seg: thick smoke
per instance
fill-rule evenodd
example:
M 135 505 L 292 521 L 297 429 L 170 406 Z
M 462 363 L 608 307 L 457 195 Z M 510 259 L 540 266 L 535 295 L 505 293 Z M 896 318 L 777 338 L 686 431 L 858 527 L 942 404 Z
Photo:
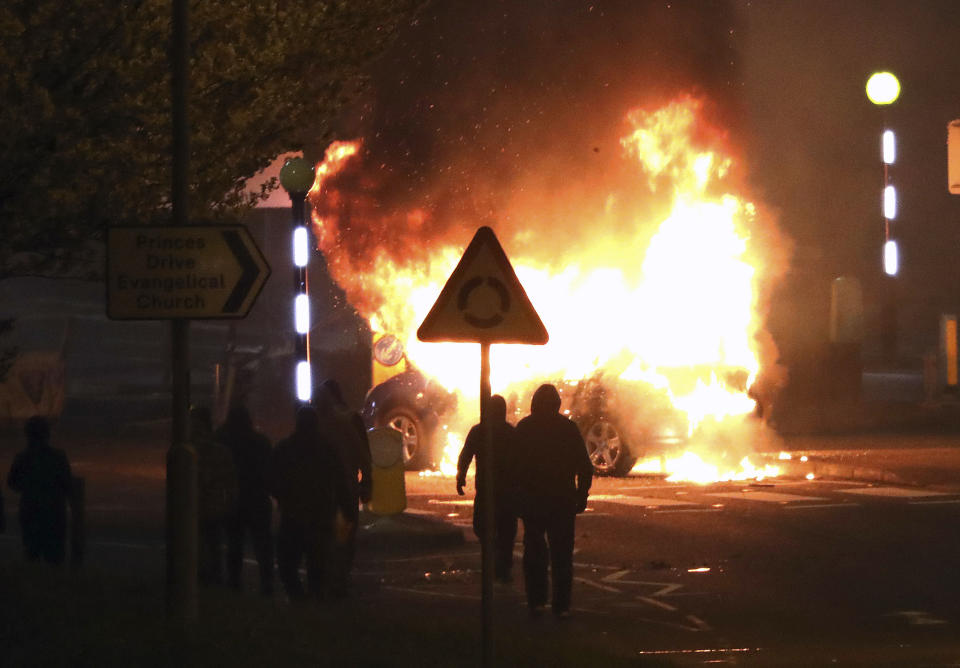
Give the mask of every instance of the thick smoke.
M 524 245 L 536 246 L 537 253 L 563 261 L 591 231 L 583 225 L 610 206 L 605 194 L 626 177 L 617 164 L 626 111 L 637 106 L 656 107 L 690 92 L 708 100 L 715 125 L 736 132 L 735 119 L 739 118 L 737 59 L 732 48 L 733 12 L 729 2 L 585 2 L 537 0 L 493 3 L 459 2 L 434 3 L 406 30 L 374 76 L 365 99 L 341 122 L 342 139 L 363 138 L 362 156 L 330 183 L 330 197 L 314 202 L 326 217 L 335 217 L 340 225 L 337 254 L 355 271 L 372 262 L 371 247 L 386 249 L 395 261 L 426 261 L 417 249 L 446 242 L 464 245 L 479 225 L 492 225 L 499 233 L 524 231 L 508 251 L 524 253 Z

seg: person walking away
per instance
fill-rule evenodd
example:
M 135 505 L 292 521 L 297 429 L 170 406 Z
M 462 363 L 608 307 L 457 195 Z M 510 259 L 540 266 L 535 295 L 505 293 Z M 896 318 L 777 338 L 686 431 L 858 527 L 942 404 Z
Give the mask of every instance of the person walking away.
M 205 585 L 221 584 L 223 580 L 223 559 L 222 546 L 228 526 L 234 521 L 237 499 L 237 477 L 232 455 L 228 448 L 214 439 L 210 408 L 198 405 L 190 410 L 190 437 L 197 454 L 198 484 L 198 523 L 199 535 L 198 566 L 200 582 Z
M 489 404 L 489 419 L 492 423 L 493 436 L 494 510 L 494 571 L 496 580 L 504 584 L 512 582 L 513 547 L 516 538 L 518 522 L 514 500 L 515 474 L 512 459 L 515 453 L 515 427 L 506 421 L 506 401 L 501 395 L 492 395 Z M 471 462 L 475 460 L 475 484 L 476 492 L 473 510 L 473 529 L 478 538 L 483 539 L 484 505 L 484 490 L 482 461 L 485 438 L 485 424 L 481 422 L 470 429 L 458 459 L 456 485 L 458 495 L 463 496 L 466 478 Z
M 523 563 L 528 607 L 532 616 L 540 616 L 546 604 L 548 589 L 548 561 L 552 582 L 552 612 L 559 618 L 568 617 L 571 603 L 575 517 L 585 509 L 593 472 L 583 439 L 576 425 L 568 418 L 560 414 L 561 399 L 554 385 L 545 384 L 536 389 L 531 402 L 531 414 L 519 422 L 516 429 L 517 449 L 516 465 L 524 533 Z
M 66 554 L 67 506 L 71 491 L 72 476 L 68 459 L 64 451 L 50 446 L 50 428 L 48 420 L 40 415 L 28 419 L 23 427 L 28 446 L 14 457 L 6 484 L 20 495 L 19 512 L 22 540 L 26 558 L 31 561 L 42 560 L 53 565 L 59 565 L 64 562 Z
M 238 591 L 242 589 L 242 569 L 245 536 L 249 534 L 259 569 L 260 594 L 271 597 L 273 591 L 274 569 L 273 543 L 271 533 L 272 504 L 268 486 L 268 473 L 272 455 L 272 447 L 268 438 L 254 428 L 249 411 L 245 405 L 237 403 L 230 407 L 225 421 L 215 433 L 215 440 L 228 448 L 231 452 L 237 477 L 237 497 L 236 512 L 232 514 L 227 529 L 227 570 L 228 584 Z
M 271 469 L 271 492 L 278 501 L 280 520 L 277 541 L 277 563 L 279 577 L 290 600 L 299 601 L 305 599 L 307 593 L 318 600 L 325 596 L 325 565 L 333 533 L 335 515 L 338 508 L 346 513 L 347 499 L 345 475 L 334 446 L 328 437 L 321 433 L 319 415 L 314 407 L 305 406 L 299 409 L 293 434 L 279 443 L 274 451 Z M 306 560 L 307 580 L 307 592 L 305 592 L 299 573 L 300 562 Z
M 346 489 L 345 512 L 338 518 L 331 558 L 331 593 L 339 598 L 349 593 L 350 575 L 355 555 L 356 535 L 359 522 L 359 503 L 368 503 L 371 497 L 372 485 L 371 457 L 366 426 L 358 413 L 349 409 L 344 399 L 338 381 L 329 378 L 322 384 L 318 399 L 318 410 L 321 415 L 321 430 L 332 439 L 344 469 Z

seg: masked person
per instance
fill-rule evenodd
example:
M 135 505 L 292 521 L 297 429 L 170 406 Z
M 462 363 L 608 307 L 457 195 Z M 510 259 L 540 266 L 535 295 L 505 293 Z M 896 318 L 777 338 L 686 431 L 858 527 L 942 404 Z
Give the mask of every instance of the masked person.
M 336 521 L 337 528 L 331 556 L 330 590 L 334 596 L 342 597 L 348 594 L 352 567 L 355 555 L 356 536 L 359 520 L 359 504 L 370 502 L 372 481 L 371 457 L 366 427 L 360 415 L 348 407 L 336 379 L 327 379 L 321 386 L 317 401 L 322 431 L 331 439 L 344 469 L 346 499 L 343 505 L 344 511 Z
M 488 417 L 492 425 L 494 517 L 494 567 L 495 579 L 502 583 L 512 582 L 513 547 L 517 532 L 518 523 L 514 499 L 514 467 L 512 461 L 515 448 L 515 428 L 506 421 L 506 401 L 501 395 L 493 395 L 488 405 Z M 473 525 L 475 534 L 482 540 L 485 517 L 485 504 L 484 470 L 482 463 L 485 439 L 485 424 L 481 422 L 471 428 L 458 458 L 456 483 L 457 493 L 463 497 L 466 476 L 472 461 L 476 460 L 475 497 L 473 512 Z
M 547 602 L 548 586 L 548 562 L 552 581 L 552 611 L 559 619 L 568 616 L 571 603 L 575 517 L 585 510 L 593 471 L 582 436 L 574 423 L 559 412 L 561 401 L 558 391 L 553 385 L 545 384 L 536 389 L 531 402 L 531 414 L 520 421 L 516 429 L 517 450 L 515 462 L 520 503 L 520 513 L 524 523 L 524 546 L 523 563 L 528 606 L 532 616 L 540 616 Z
M 291 601 L 302 601 L 306 595 L 299 573 L 300 562 L 305 561 L 307 573 L 307 592 L 318 600 L 324 597 L 326 586 L 325 562 L 328 558 L 334 527 L 334 519 L 338 509 L 344 510 L 347 505 L 346 480 L 341 463 L 331 439 L 321 432 L 318 411 L 309 405 L 298 410 L 294 433 L 279 443 L 274 451 L 271 469 L 271 490 L 278 503 L 280 515 L 277 549 L 278 574 Z
M 20 494 L 19 515 L 23 545 L 26 558 L 31 561 L 42 560 L 54 565 L 63 564 L 66 554 L 67 506 L 71 491 L 72 477 L 69 462 L 64 452 L 51 446 L 49 421 L 41 416 L 35 416 L 28 419 L 24 425 L 27 447 L 15 456 L 7 480 L 8 486 Z
M 229 410 L 225 421 L 215 433 L 215 439 L 229 449 L 232 455 L 237 475 L 238 492 L 236 510 L 227 526 L 228 549 L 227 554 L 228 581 L 231 587 L 240 591 L 242 584 L 242 563 L 245 536 L 249 533 L 258 564 L 260 577 L 260 593 L 266 596 L 272 595 L 273 585 L 274 557 L 271 530 L 272 505 L 268 485 L 268 473 L 272 455 L 272 447 L 268 438 L 254 429 L 249 410 L 243 404 L 234 404 Z

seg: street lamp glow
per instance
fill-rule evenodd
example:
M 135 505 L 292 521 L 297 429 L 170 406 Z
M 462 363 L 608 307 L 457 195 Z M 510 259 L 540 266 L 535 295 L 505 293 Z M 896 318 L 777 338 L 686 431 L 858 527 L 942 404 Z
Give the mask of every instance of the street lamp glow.
M 297 332 L 303 334 L 309 332 L 310 326 L 310 308 L 309 297 L 304 294 L 300 294 L 295 299 L 295 326 Z
M 888 165 L 894 164 L 896 156 L 896 144 L 895 135 L 892 130 L 884 130 L 882 137 L 882 146 L 883 162 Z
M 899 269 L 899 262 L 897 241 L 891 240 L 887 240 L 884 245 L 883 260 L 885 273 L 889 276 L 896 276 Z
M 884 217 L 889 220 L 892 220 L 896 218 L 897 208 L 897 201 L 896 190 L 893 185 L 888 185 L 884 188 L 883 195 L 883 209 Z
M 869 100 L 876 105 L 889 105 L 896 101 L 900 92 L 900 85 L 896 76 L 889 72 L 885 71 L 872 74 L 869 78 L 866 85 L 866 93 Z
M 295 228 L 293 236 L 293 248 L 294 264 L 298 267 L 303 267 L 307 266 L 309 257 L 309 243 L 307 230 L 305 226 L 299 226 Z
M 302 402 L 309 402 L 312 395 L 312 383 L 310 363 L 306 361 L 302 361 L 297 364 L 296 371 L 296 387 L 298 399 Z

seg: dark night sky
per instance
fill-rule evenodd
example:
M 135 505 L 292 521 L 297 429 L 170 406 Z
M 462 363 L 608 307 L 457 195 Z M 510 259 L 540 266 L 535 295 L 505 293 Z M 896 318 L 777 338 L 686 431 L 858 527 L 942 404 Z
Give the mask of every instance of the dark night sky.
M 866 100 L 863 86 L 870 72 L 884 67 L 898 73 L 904 86 L 900 101 L 885 112 L 886 122 L 898 132 L 898 163 L 892 173 L 900 195 L 900 215 L 894 232 L 901 239 L 900 318 L 905 353 L 919 353 L 936 342 L 938 313 L 956 310 L 960 275 L 955 258 L 959 240 L 960 200 L 946 190 L 946 123 L 960 116 L 960 6 L 955 0 L 775 0 L 722 0 L 630 2 L 528 0 L 523 2 L 442 2 L 429 6 L 378 67 L 370 91 L 341 122 L 342 137 L 364 136 L 370 164 L 379 165 L 378 197 L 389 207 L 426 206 L 483 222 L 497 215 L 496 201 L 528 183 L 532 172 L 575 157 L 589 173 L 591 152 L 615 151 L 625 110 L 637 105 L 654 105 L 686 91 L 707 96 L 712 119 L 728 129 L 734 146 L 739 147 L 756 199 L 778 211 L 781 226 L 798 244 L 793 266 L 774 309 L 774 330 L 802 341 L 824 338 L 830 279 L 843 273 L 860 277 L 865 289 L 869 350 L 875 329 L 882 235 L 879 135 L 885 114 Z M 552 177 L 561 188 L 570 176 Z M 473 176 L 482 167 L 482 186 Z

